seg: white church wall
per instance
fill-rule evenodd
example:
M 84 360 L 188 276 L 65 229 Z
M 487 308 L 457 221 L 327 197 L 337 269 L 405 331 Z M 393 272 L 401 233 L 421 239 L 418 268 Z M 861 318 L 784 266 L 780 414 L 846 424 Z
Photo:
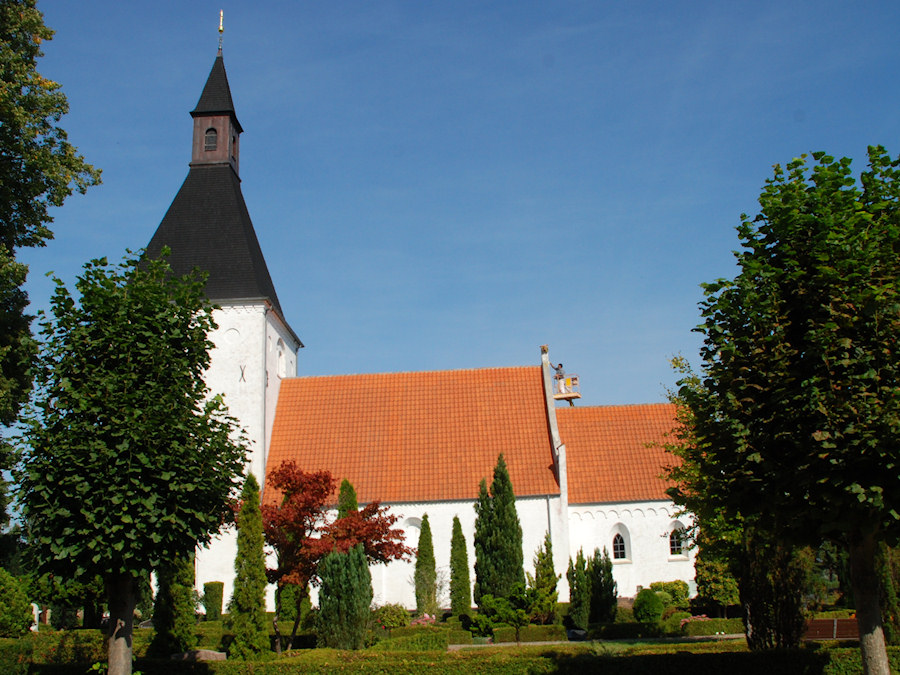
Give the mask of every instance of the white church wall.
M 269 310 L 266 315 L 265 332 L 266 330 L 264 359 L 265 379 L 264 444 L 265 448 L 263 466 L 265 466 L 274 420 L 281 381 L 286 378 L 296 377 L 297 373 L 298 354 L 299 344 L 276 312 Z
M 612 504 L 578 504 L 569 506 L 570 555 L 574 558 L 580 547 L 588 557 L 597 548 L 601 550 L 606 547 L 613 559 L 613 539 L 616 534 L 622 535 L 625 545 L 625 559 L 613 560 L 613 575 L 617 583 L 619 597 L 634 597 L 641 587 L 648 587 L 652 582 L 682 580 L 688 582 L 692 595 L 695 591 L 694 574 L 694 553 L 685 547 L 682 554 L 672 555 L 670 551 L 670 533 L 674 527 L 689 527 L 692 522 L 688 516 L 677 516 L 678 508 L 672 502 L 652 501 Z

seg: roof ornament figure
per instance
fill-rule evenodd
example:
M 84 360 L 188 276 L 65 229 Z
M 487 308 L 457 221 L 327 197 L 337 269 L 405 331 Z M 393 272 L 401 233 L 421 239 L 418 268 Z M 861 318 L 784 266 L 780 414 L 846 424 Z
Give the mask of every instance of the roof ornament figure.
M 222 55 L 223 35 L 224 30 L 223 25 L 223 17 L 224 11 L 220 10 L 219 22 L 218 33 L 219 31 L 218 50 L 218 55 Z

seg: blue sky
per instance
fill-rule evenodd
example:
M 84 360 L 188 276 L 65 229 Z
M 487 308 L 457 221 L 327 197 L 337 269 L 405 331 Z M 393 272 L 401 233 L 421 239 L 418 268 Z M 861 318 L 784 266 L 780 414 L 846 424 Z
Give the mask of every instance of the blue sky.
M 680 353 L 697 362 L 700 283 L 734 274 L 735 227 L 742 212 L 756 213 L 758 194 L 773 165 L 816 149 L 853 158 L 860 169 L 869 143 L 900 153 L 900 95 L 897 80 L 900 8 L 896 2 L 642 2 L 638 1 L 394 2 L 147 2 L 46 0 L 37 3 L 56 34 L 38 68 L 62 84 L 72 110 L 62 123 L 87 160 L 103 169 L 103 184 L 54 211 L 56 240 L 21 257 L 32 266 L 29 289 L 35 309 L 45 308 L 51 289 L 48 270 L 71 283 L 85 261 L 101 255 L 116 259 L 147 244 L 187 173 L 193 109 L 216 55 L 218 11 L 225 11 L 224 58 L 240 124 L 242 188 L 287 319 L 306 345 L 299 358 L 300 375 L 473 368 L 538 364 L 540 344 L 549 343 L 552 357 L 580 376 L 584 405 L 660 402 L 674 379 L 667 359 Z

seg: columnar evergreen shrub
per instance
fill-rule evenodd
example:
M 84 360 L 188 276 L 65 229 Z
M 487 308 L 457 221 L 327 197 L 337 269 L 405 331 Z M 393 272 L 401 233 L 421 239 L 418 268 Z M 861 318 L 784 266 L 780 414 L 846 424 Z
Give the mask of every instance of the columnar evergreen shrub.
M 319 645 L 339 649 L 359 649 L 363 647 L 370 613 L 370 606 L 373 595 L 370 575 L 363 546 L 358 544 L 346 553 L 333 552 L 324 557 L 319 565 L 319 575 L 321 582 L 319 597 L 320 608 L 317 621 L 317 630 Z
M 300 624 L 312 609 L 308 587 L 292 584 L 284 584 L 276 589 L 275 599 L 276 603 L 276 612 L 278 619 L 286 624 L 293 624 L 300 613 Z
M 454 515 L 452 530 L 450 554 L 450 596 L 451 612 L 455 617 L 470 613 L 471 608 L 471 591 L 467 547 L 459 518 Z
M 648 588 L 640 590 L 635 599 L 633 607 L 634 616 L 637 621 L 644 624 L 655 624 L 659 622 L 662 616 L 664 607 L 663 602 L 659 597 L 656 592 Z
M 27 633 L 33 621 L 32 610 L 21 582 L 5 570 L 0 567 L 0 637 L 14 638 L 19 637 Z
M 566 576 L 568 581 L 570 594 L 570 603 L 567 615 L 573 627 L 586 630 L 589 623 L 591 592 L 590 579 L 587 573 L 587 566 L 583 551 L 579 550 L 575 560 L 569 559 L 569 564 Z
M 215 621 L 221 619 L 223 605 L 224 583 L 220 581 L 204 582 L 204 592 L 202 601 L 204 606 L 206 619 L 208 621 Z
M 544 544 L 537 549 L 533 560 L 535 575 L 527 574 L 528 586 L 528 612 L 532 622 L 540 624 L 551 624 L 555 622 L 558 597 L 557 585 L 561 577 L 556 573 L 554 568 L 551 537 L 549 531 L 545 535 Z
M 359 507 L 356 492 L 354 487 L 347 479 L 343 479 L 340 485 L 338 503 L 338 518 L 342 518 L 353 512 L 357 512 Z
M 615 620 L 617 604 L 617 584 L 613 578 L 612 563 L 605 546 L 602 553 L 596 548 L 588 564 L 588 575 L 591 587 L 590 612 L 590 622 L 611 622 Z
M 229 627 L 235 638 L 229 647 L 229 657 L 239 659 L 254 658 L 270 649 L 265 610 L 265 593 L 266 583 L 262 523 L 260 504 L 259 485 L 253 474 L 248 474 L 241 495 L 241 506 L 237 521 L 238 532 L 233 595 L 229 604 Z
M 177 555 L 167 564 L 157 570 L 157 580 L 158 586 L 153 615 L 155 634 L 149 650 L 152 655 L 162 657 L 195 649 L 197 645 L 195 630 L 194 573 L 194 554 Z
M 475 535 L 475 602 L 480 606 L 482 596 L 488 594 L 501 598 L 509 598 L 517 588 L 524 588 L 525 580 L 523 563 L 522 532 L 516 509 L 515 496 L 504 457 L 501 453 L 495 468 L 489 494 L 485 480 L 481 481 L 479 495 L 474 507 L 476 512 Z
M 417 614 L 435 614 L 437 610 L 437 577 L 432 535 L 428 515 L 424 514 L 422 519 L 417 551 L 414 576 L 414 582 Z

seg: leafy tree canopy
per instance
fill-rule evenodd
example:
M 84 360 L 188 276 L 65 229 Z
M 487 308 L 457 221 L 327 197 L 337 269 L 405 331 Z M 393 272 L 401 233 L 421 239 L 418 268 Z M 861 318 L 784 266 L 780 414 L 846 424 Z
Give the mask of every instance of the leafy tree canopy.
M 110 603 L 111 625 L 119 645 L 127 643 L 127 655 L 110 643 L 110 673 L 130 671 L 130 629 L 137 577 L 212 537 L 229 517 L 243 468 L 246 452 L 219 396 L 210 398 L 202 376 L 209 363 L 209 333 L 215 326 L 200 277 L 174 278 L 165 260 L 143 260 L 130 256 L 117 266 L 104 260 L 90 261 L 76 282 L 77 298 L 59 281 L 51 300 L 51 317 L 42 317 L 42 337 L 35 403 L 23 435 L 26 448 L 17 474 L 27 530 L 43 569 L 65 575 L 99 574 L 105 578 Z

